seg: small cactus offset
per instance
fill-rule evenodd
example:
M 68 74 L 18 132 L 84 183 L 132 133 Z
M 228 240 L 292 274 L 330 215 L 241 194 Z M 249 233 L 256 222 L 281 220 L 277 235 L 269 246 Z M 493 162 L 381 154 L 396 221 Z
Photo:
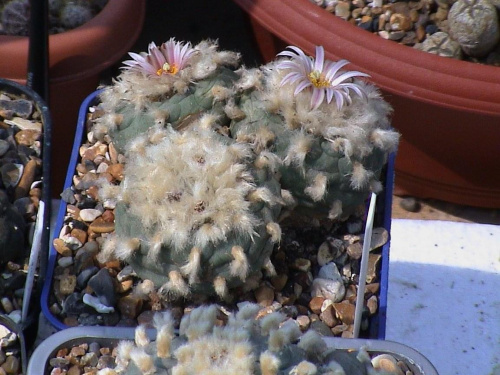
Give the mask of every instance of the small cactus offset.
M 142 278 L 152 280 L 167 298 L 186 297 L 192 293 L 216 294 L 223 298 L 227 296 L 228 290 L 243 285 L 259 275 L 262 268 L 270 266 L 270 256 L 274 245 L 280 238 L 280 227 L 275 221 L 280 211 L 280 187 L 271 169 L 266 165 L 260 165 L 249 147 L 204 127 L 214 118 L 208 115 L 193 123 L 193 127 L 179 133 L 171 128 L 152 127 L 145 135 L 134 140 L 124 173 L 125 178 L 120 186 L 103 186 L 101 192 L 108 197 L 119 197 L 119 202 L 115 210 L 116 235 L 108 240 L 100 256 L 104 258 L 111 255 L 127 261 Z
M 108 368 L 100 370 L 97 375 L 112 375 L 116 374 L 135 375 L 147 374 L 198 375 L 315 375 L 323 374 L 346 375 L 389 374 L 384 371 L 376 369 L 372 363 L 369 355 L 364 349 L 357 352 L 338 351 L 328 347 L 319 334 L 312 330 L 302 333 L 297 324 L 292 320 L 287 320 L 286 315 L 275 312 L 261 318 L 256 318 L 261 306 L 249 303 L 234 314 L 230 314 L 225 323 L 218 319 L 221 313 L 216 305 L 198 307 L 182 318 L 178 336 L 174 332 L 174 321 L 169 313 L 156 313 L 154 321 L 156 332 L 156 340 L 150 341 L 144 326 L 137 327 L 134 341 L 121 341 L 117 348 L 116 367 L 112 369 Z
M 282 188 L 288 192 L 295 211 L 320 218 L 336 219 L 345 218 L 361 208 L 370 191 L 379 192 L 382 187 L 378 179 L 389 154 L 396 149 L 399 135 L 390 128 L 389 115 L 392 109 L 382 98 L 376 87 L 357 78 L 367 76 L 359 72 L 342 72 L 338 70 L 345 65 L 346 61 L 335 63 L 324 60 L 322 47 L 318 47 L 316 60 L 306 57 L 299 48 L 293 47 L 294 53 L 286 51 L 281 54 L 287 58 L 269 64 L 263 68 L 263 88 L 241 95 L 240 108 L 245 115 L 243 119 L 231 122 L 232 135 L 238 140 L 251 142 L 257 150 L 266 150 L 277 154 L 282 162 L 280 170 Z
M 231 52 L 218 51 L 216 42 L 204 41 L 193 47 L 189 43 L 185 44 L 172 39 L 158 47 L 151 42 L 147 53 L 138 54 L 130 53 L 133 59 L 124 62 L 125 68 L 113 85 L 105 87 L 101 95 L 102 107 L 105 113 L 93 128 L 98 137 L 110 133 L 118 149 L 124 149 L 126 143 L 155 124 L 169 124 L 175 129 L 184 127 L 203 113 L 207 111 L 218 117 L 220 123 L 229 122 L 230 107 L 232 103 L 234 81 L 240 76 L 229 67 L 238 67 L 239 55 Z

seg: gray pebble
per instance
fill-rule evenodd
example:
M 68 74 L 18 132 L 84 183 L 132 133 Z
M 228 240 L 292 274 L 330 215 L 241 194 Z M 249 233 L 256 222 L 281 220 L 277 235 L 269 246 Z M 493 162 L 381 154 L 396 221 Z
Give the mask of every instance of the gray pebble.
M 93 276 L 89 279 L 88 284 L 90 286 L 101 303 L 107 306 L 112 307 L 116 304 L 116 295 L 114 287 L 113 280 L 111 276 L 106 268 L 102 268 Z
M 487 55 L 496 45 L 500 39 L 500 28 L 498 19 L 497 10 L 490 0 L 458 0 L 450 9 L 448 16 L 449 33 L 451 37 L 459 43 L 463 51 L 470 56 L 479 57 Z
M 399 202 L 400 207 L 409 212 L 419 212 L 421 208 L 420 202 L 417 199 L 413 197 L 406 197 L 402 199 L 401 198 L 400 204 Z

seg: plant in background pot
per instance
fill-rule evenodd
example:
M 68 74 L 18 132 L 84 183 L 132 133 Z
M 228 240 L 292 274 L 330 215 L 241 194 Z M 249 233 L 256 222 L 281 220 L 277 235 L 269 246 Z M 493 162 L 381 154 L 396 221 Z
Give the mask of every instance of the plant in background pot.
M 235 0 L 250 16 L 254 25 L 254 31 L 266 61 L 270 61 L 287 44 L 296 45 L 308 53 L 312 53 L 316 45 L 323 45 L 328 59 L 348 59 L 354 68 L 370 75 L 394 109 L 393 126 L 401 132 L 402 137 L 396 164 L 396 193 L 435 198 L 456 203 L 487 207 L 500 207 L 499 175 L 489 173 L 496 168 L 495 157 L 498 153 L 500 106 L 500 83 L 497 67 L 450 59 L 421 51 L 382 38 L 353 25 L 306 0 L 283 1 L 279 0 Z
M 90 93 L 94 91 L 99 82 L 99 74 L 120 60 L 130 48 L 140 33 L 145 15 L 145 0 L 108 0 L 102 9 L 92 18 L 78 27 L 49 36 L 49 86 L 50 96 L 48 100 L 51 110 L 54 126 L 53 138 L 54 157 L 52 161 L 53 191 L 56 196 L 62 191 L 65 170 L 70 152 L 80 103 Z M 17 35 L 0 35 L 0 53 L 3 57 L 0 63 L 0 76 L 23 84 L 26 83 L 28 54 L 28 37 Z M 8 15 L 8 20 L 25 24 L 26 19 Z M 55 10 L 66 1 L 50 1 L 51 9 Z M 14 0 L 13 6 L 24 8 L 27 2 L 23 0 Z M 84 19 L 68 21 L 74 27 Z M 73 2 L 77 7 L 89 2 Z M 102 2 L 96 1 L 95 4 L 102 6 Z M 75 14 L 72 10 L 64 12 Z M 4 7 L 3 12 L 7 11 Z
M 279 308 L 299 304 L 305 309 L 315 294 L 318 312 L 323 302 L 332 315 L 335 304 L 349 305 L 346 298 L 355 296 L 361 243 L 362 218 L 366 201 L 371 192 L 382 190 L 381 171 L 398 142 L 398 134 L 391 129 L 389 119 L 390 109 L 373 85 L 361 80 L 362 73 L 340 71 L 346 62 L 335 63 L 323 59 L 322 48 L 318 46 L 316 59 L 307 57 L 297 48 L 284 52 L 281 59 L 258 69 L 247 69 L 239 65 L 239 56 L 233 52 L 219 51 L 215 42 L 204 41 L 195 46 L 170 40 L 158 47 L 152 42 L 147 53 L 134 54 L 113 84 L 103 88 L 89 122 L 88 143 L 74 142 L 81 157 L 74 177 L 75 160 L 68 170 L 67 187 L 62 197 L 73 206 L 60 210 L 61 230 L 54 242 L 55 251 L 51 256 L 51 264 L 59 262 L 55 270 L 54 294 L 45 308 L 48 314 L 62 316 L 67 313 L 65 323 L 76 322 L 67 316 L 80 312 L 78 323 L 84 324 L 82 312 L 99 311 L 102 324 L 127 317 L 141 322 L 142 306 L 153 310 L 172 309 L 179 311 L 186 301 L 197 303 L 214 300 L 233 305 L 250 298 L 269 308 L 279 298 Z M 325 292 L 332 283 L 338 288 L 329 294 Z M 114 276 L 128 288 L 117 286 Z M 367 298 L 378 291 L 374 286 Z M 316 248 L 323 243 L 320 256 Z M 343 323 L 331 319 L 331 325 Z M 98 318 L 87 319 L 99 324 Z M 345 332 L 352 321 L 343 326 Z
M 231 313 L 216 305 L 198 307 L 183 317 L 178 331 L 174 330 L 175 321 L 170 313 L 156 313 L 154 319 L 155 330 L 149 330 L 143 325 L 136 328 L 120 328 L 112 330 L 97 327 L 73 328 L 59 332 L 45 341 L 43 347 L 38 348 L 32 356 L 28 370 L 63 371 L 75 371 L 82 368 L 81 362 L 87 363 L 86 369 L 96 371 L 98 375 L 125 374 L 269 374 L 343 374 L 436 375 L 436 371 L 430 362 L 415 350 L 395 342 L 374 340 L 325 338 L 312 330 L 303 331 L 284 314 L 276 312 L 265 317 L 258 317 L 261 306 L 248 303 L 237 312 Z

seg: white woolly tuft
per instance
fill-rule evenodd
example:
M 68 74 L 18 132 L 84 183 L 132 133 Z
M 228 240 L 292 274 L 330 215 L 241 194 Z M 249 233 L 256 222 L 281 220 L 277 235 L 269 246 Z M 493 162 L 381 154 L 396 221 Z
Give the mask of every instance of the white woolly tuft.
M 156 338 L 157 356 L 160 358 L 166 358 L 170 357 L 170 352 L 172 340 L 175 337 L 174 333 L 173 324 L 170 326 L 163 326 L 158 329 Z
M 130 358 L 138 368 L 144 375 L 148 375 L 153 374 L 156 370 L 154 365 L 154 361 L 153 357 L 149 355 L 141 348 L 133 348 L 130 353 Z
M 174 319 L 170 311 L 165 311 L 162 313 L 156 313 L 153 317 L 153 322 L 155 327 L 157 331 L 156 336 L 156 352 L 159 358 L 166 358 L 170 357 L 170 351 L 172 340 L 175 336 L 174 327 Z
M 181 271 L 183 275 L 188 276 L 188 281 L 190 285 L 198 281 L 198 274 L 201 268 L 201 250 L 197 247 L 193 247 L 190 253 L 188 263 L 181 267 Z
M 134 347 L 134 343 L 132 341 L 126 340 L 124 341 L 119 341 L 118 345 L 117 346 L 117 358 L 118 358 L 126 365 L 130 359 L 130 355 L 131 351 Z
M 328 214 L 328 218 L 331 220 L 335 220 L 339 218 L 342 214 L 342 202 L 339 200 L 335 200 L 332 205 L 330 209 Z
M 106 368 L 99 370 L 97 373 L 97 375 L 117 375 L 118 373 L 113 369 L 107 368 Z
M 375 193 L 377 194 L 381 192 L 383 189 L 383 185 L 380 181 L 376 180 L 370 180 L 370 190 Z
M 248 193 L 247 199 L 251 202 L 263 202 L 270 205 L 275 203 L 276 202 L 276 198 L 275 197 L 269 189 L 264 187 L 260 187 Z
M 238 120 L 242 119 L 246 116 L 244 112 L 238 107 L 232 98 L 227 101 L 227 103 L 224 108 L 224 111 L 229 118 L 233 120 Z
M 259 69 L 253 68 L 255 69 L 240 69 L 236 72 L 241 74 L 241 78 L 235 83 L 235 87 L 239 90 L 246 90 L 255 88 L 259 91 L 262 87 L 262 73 Z
M 158 232 L 158 233 L 154 235 L 150 242 L 150 244 L 148 253 L 148 257 L 151 261 L 155 261 L 158 260 L 162 247 L 162 241 L 161 236 L 162 236 L 161 232 Z
M 270 258 L 267 258 L 264 263 L 263 265 L 263 269 L 264 269 L 267 276 L 270 277 L 276 276 L 277 274 L 276 270 Z
M 213 128 L 219 119 L 219 116 L 216 115 L 212 113 L 204 113 L 198 121 L 198 126 L 202 129 L 204 129 L 209 130 Z
M 138 297 L 136 298 L 147 299 L 149 295 L 149 294 L 155 290 L 155 288 L 154 284 L 151 280 L 145 279 L 137 284 L 134 289 L 133 292 L 134 296 Z
M 278 223 L 272 222 L 270 222 L 266 224 L 266 231 L 271 237 L 271 241 L 274 243 L 278 243 L 281 239 L 281 237 L 282 233 L 281 228 Z
M 138 347 L 146 347 L 150 342 L 149 338 L 146 331 L 146 326 L 143 324 L 140 325 L 135 328 L 135 333 L 134 338 L 135 342 Z
M 367 171 L 364 167 L 360 162 L 353 162 L 353 171 L 351 177 L 351 187 L 355 190 L 359 190 L 364 189 L 368 185 L 370 180 L 373 175 L 371 171 Z
M 248 302 L 243 305 L 244 306 L 239 306 L 239 310 L 236 313 L 234 317 L 237 321 L 243 321 L 250 320 L 255 318 L 262 307 L 256 303 L 252 303 Z M 231 315 L 230 319 L 233 317 Z
M 272 330 L 277 330 L 282 322 L 287 318 L 284 314 L 278 312 L 274 312 L 272 313 L 267 315 L 260 319 L 261 335 L 265 336 L 269 335 Z
M 163 285 L 160 289 L 162 293 L 167 291 L 167 294 L 172 294 L 176 296 L 184 297 L 189 294 L 189 287 L 182 277 L 179 271 L 170 271 L 168 275 L 169 277 L 169 281 Z
M 131 239 L 116 240 L 116 246 L 114 252 L 116 258 L 122 260 L 126 260 L 130 258 L 140 247 L 140 240 L 136 238 L 129 238 Z
M 214 85 L 211 90 L 212 96 L 213 96 L 215 101 L 224 101 L 229 99 L 234 93 L 235 92 L 231 89 L 220 85 Z
M 231 254 L 234 258 L 230 265 L 230 274 L 233 276 L 238 276 L 244 282 L 248 274 L 249 266 L 248 261 L 244 249 L 240 246 L 233 246 L 231 250 Z
M 117 239 L 116 235 L 110 235 L 108 236 L 107 236 L 102 246 L 100 251 L 97 255 L 97 260 L 101 263 L 105 263 L 110 260 L 111 260 L 115 252 L 115 249 L 117 245 Z
M 315 364 L 312 363 L 307 361 L 302 361 L 292 369 L 292 373 L 295 375 L 314 375 L 318 374 L 318 370 Z
M 318 355 L 326 350 L 327 346 L 325 342 L 319 334 L 316 331 L 310 330 L 303 335 L 301 337 L 297 345 L 307 353 L 310 354 Z
M 275 173 L 278 169 L 282 162 L 280 158 L 275 154 L 267 151 L 261 151 L 257 157 L 254 162 L 254 165 L 257 169 L 261 169 L 266 168 L 273 173 Z
M 293 196 L 291 192 L 288 190 L 282 189 L 281 191 L 281 195 L 282 199 L 284 202 L 285 207 L 292 209 L 297 205 L 297 201 L 296 200 Z
M 396 151 L 399 143 L 400 134 L 394 131 L 390 130 L 378 129 L 374 129 L 370 135 L 371 142 L 377 147 L 390 153 Z
M 225 278 L 221 276 L 217 276 L 214 280 L 213 283 L 216 294 L 221 298 L 225 298 L 228 294 L 228 290 L 227 283 Z
M 300 132 L 293 136 L 290 142 L 289 147 L 287 151 L 287 155 L 284 160 L 285 165 L 295 165 L 299 167 L 303 167 L 304 161 L 307 155 L 310 150 L 312 143 L 312 138 L 310 135 Z
M 179 333 L 186 336 L 190 341 L 202 336 L 212 331 L 213 325 L 214 327 L 216 321 L 218 308 L 214 305 L 210 305 L 208 306 L 202 306 L 193 310 L 188 314 L 183 316 L 180 325 L 179 329 Z
M 263 375 L 277 375 L 280 366 L 280 362 L 278 358 L 272 353 L 270 351 L 266 351 L 262 353 L 261 353 L 259 361 L 260 363 L 260 367 L 262 374 Z
M 327 178 L 323 173 L 318 173 L 313 179 L 312 184 L 303 191 L 309 196 L 316 202 L 320 201 L 325 195 L 327 191 Z

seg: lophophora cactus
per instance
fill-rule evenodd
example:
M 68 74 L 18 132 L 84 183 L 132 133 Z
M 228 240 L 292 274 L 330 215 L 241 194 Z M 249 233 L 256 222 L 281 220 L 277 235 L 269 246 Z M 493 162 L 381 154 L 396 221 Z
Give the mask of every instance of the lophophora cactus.
M 126 157 L 123 182 L 116 186 L 103 183 L 100 190 L 101 198 L 118 202 L 115 212 L 116 234 L 108 238 L 100 255 L 101 262 L 113 257 L 129 262 L 141 278 L 153 280 L 167 300 L 197 294 L 214 294 L 226 299 L 234 288 L 250 289 L 257 286 L 263 269 L 272 274 L 274 269 L 270 260 L 273 245 L 280 240 L 281 230 L 278 222 L 283 206 L 286 212 L 329 220 L 343 219 L 358 209 L 370 192 L 381 190 L 379 176 L 388 154 L 396 148 L 398 134 L 390 129 L 389 120 L 390 107 L 382 99 L 374 86 L 360 80 L 362 73 L 339 71 L 347 62 L 332 63 L 324 60 L 322 47 L 318 48 L 316 62 L 295 47 L 283 53 L 283 59 L 258 69 L 239 67 L 239 54 L 219 50 L 215 42 L 205 41 L 193 47 L 172 39 L 158 47 L 152 42 L 147 53 L 131 54 L 132 60 L 125 61 L 125 68 L 112 85 L 105 87 L 101 95 L 101 115 L 94 124 L 92 134 L 97 139 L 109 139 Z
M 392 109 L 382 98 L 376 87 L 359 79 L 366 75 L 359 72 L 343 72 L 339 70 L 348 62 L 342 60 L 336 64 L 323 60 L 323 48 L 317 47 L 317 61 L 312 60 L 296 48 L 297 55 L 286 50 L 283 55 L 291 58 L 268 64 L 263 70 L 262 89 L 252 90 L 242 96 L 239 107 L 245 115 L 243 119 L 231 122 L 232 135 L 238 140 L 252 143 L 257 153 L 262 150 L 274 152 L 281 159 L 281 184 L 287 195 L 294 211 L 320 218 L 336 219 L 345 218 L 363 208 L 363 204 L 370 191 L 381 191 L 382 186 L 379 180 L 382 168 L 386 163 L 388 154 L 396 149 L 399 135 L 390 128 L 389 116 Z M 310 85 L 313 90 L 303 90 Z M 334 97 L 336 103 L 329 103 Z
M 389 374 L 380 370 L 375 369 L 367 352 L 363 350 L 356 352 L 339 351 L 328 347 L 319 334 L 312 330 L 302 333 L 297 324 L 292 320 L 287 320 L 286 315 L 276 312 L 263 317 L 256 318 L 261 306 L 249 303 L 234 314 L 230 314 L 225 323 L 218 319 L 221 313 L 216 305 L 201 306 L 193 310 L 181 320 L 179 335 L 174 333 L 174 321 L 168 312 L 155 314 L 156 340 L 151 341 L 144 325 L 137 327 L 134 341 L 121 341 L 117 348 L 116 367 L 99 370 L 98 375 L 126 374 L 131 375 L 150 374 L 195 375 L 232 375 L 236 374 L 247 375 L 314 375 L 318 374 L 347 375 Z
M 100 193 L 107 198 L 118 197 L 120 201 L 115 210 L 115 236 L 109 238 L 100 256 L 107 257 L 111 254 L 128 262 L 142 278 L 151 279 L 168 298 L 185 297 L 191 293 L 216 294 L 223 298 L 227 296 L 228 290 L 250 282 L 265 267 L 272 272 L 270 257 L 274 245 L 280 238 L 280 227 L 275 221 L 280 211 L 280 187 L 269 165 L 258 160 L 247 145 L 236 143 L 232 139 L 211 130 L 213 117 L 207 114 L 183 132 L 176 131 L 169 127 L 165 128 L 153 126 L 146 134 L 134 140 L 124 172 L 125 178 L 120 186 L 103 186 Z
M 169 124 L 175 129 L 184 128 L 204 113 L 209 112 L 217 119 L 221 127 L 229 123 L 234 105 L 234 84 L 239 76 L 232 68 L 238 66 L 240 56 L 236 53 L 218 50 L 217 42 L 204 41 L 193 47 L 189 44 L 183 44 L 172 39 L 158 47 L 153 42 L 149 46 L 148 53 L 137 54 L 131 53 L 133 60 L 124 61 L 126 68 L 117 78 L 113 84 L 104 88 L 100 96 L 105 114 L 98 120 L 93 129 L 96 136 L 100 137 L 109 133 L 119 150 L 123 150 L 128 142 L 155 124 L 165 125 Z

